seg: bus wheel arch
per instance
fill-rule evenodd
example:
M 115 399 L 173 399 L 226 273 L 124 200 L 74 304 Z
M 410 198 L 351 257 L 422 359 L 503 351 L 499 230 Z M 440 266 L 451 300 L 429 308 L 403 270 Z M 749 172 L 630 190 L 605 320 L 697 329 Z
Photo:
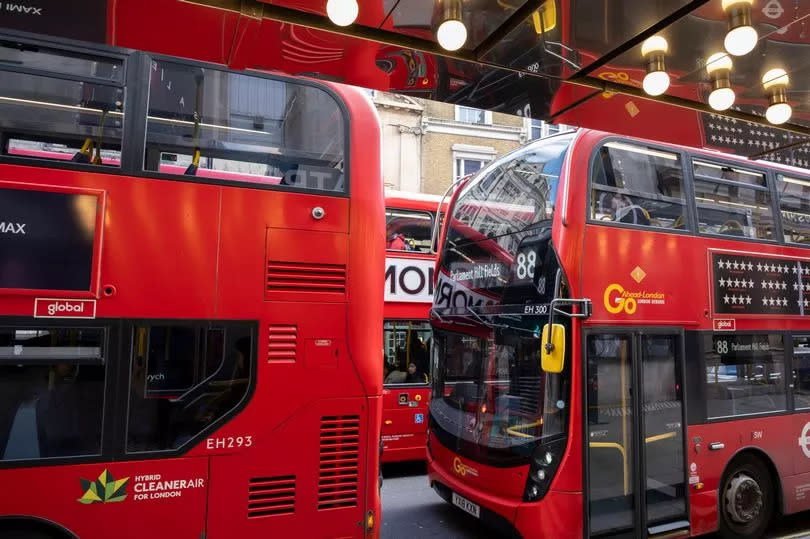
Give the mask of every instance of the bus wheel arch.
M 731 458 L 724 469 L 718 488 L 718 525 L 720 534 L 723 538 L 730 539 L 761 537 L 776 513 L 782 513 L 782 485 L 776 468 L 771 458 L 759 448 L 745 448 Z
M 11 539 L 78 539 L 78 536 L 62 526 L 52 521 L 38 517 L 21 515 L 0 516 L 0 537 Z

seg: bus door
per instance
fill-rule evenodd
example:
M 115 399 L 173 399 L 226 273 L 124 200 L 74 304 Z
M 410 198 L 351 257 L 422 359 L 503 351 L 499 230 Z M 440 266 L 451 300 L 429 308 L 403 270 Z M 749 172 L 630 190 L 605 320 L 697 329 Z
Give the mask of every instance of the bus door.
M 588 529 L 591 536 L 614 537 L 644 537 L 688 535 L 689 530 L 685 466 L 684 413 L 682 383 L 683 338 L 681 333 L 649 331 L 593 331 L 586 335 L 587 382 L 586 401 L 587 448 L 586 499 Z

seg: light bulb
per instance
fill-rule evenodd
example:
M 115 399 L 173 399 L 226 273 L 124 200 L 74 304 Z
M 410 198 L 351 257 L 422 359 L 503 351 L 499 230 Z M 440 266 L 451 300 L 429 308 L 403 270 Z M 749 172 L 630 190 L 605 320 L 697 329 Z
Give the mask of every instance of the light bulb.
M 772 87 L 779 85 L 786 87 L 789 83 L 789 78 L 784 69 L 776 68 L 768 71 L 763 75 L 762 80 L 763 88 L 767 90 Z
M 733 66 L 732 59 L 725 53 L 720 52 L 713 54 L 707 59 L 706 66 L 707 73 L 711 74 L 716 71 L 723 70 L 731 70 Z
M 783 124 L 791 117 L 792 109 L 790 105 L 786 103 L 776 103 L 769 106 L 766 111 L 766 117 L 769 122 L 776 125 Z
M 641 52 L 642 56 L 646 56 L 654 52 L 660 52 L 666 54 L 668 51 L 668 43 L 665 38 L 657 35 L 654 35 L 643 42 Z
M 742 56 L 752 51 L 756 46 L 758 39 L 758 32 L 751 26 L 740 26 L 730 30 L 726 35 L 724 41 L 724 46 L 727 52 L 735 56 Z
M 460 49 L 466 41 L 467 37 L 467 31 L 466 27 L 462 21 L 455 19 L 449 19 L 441 23 L 437 31 L 437 39 L 440 46 L 446 50 L 453 51 Z
M 719 88 L 712 91 L 709 96 L 708 101 L 709 105 L 715 110 L 722 111 L 729 109 L 733 104 L 735 100 L 735 92 L 730 88 Z
M 656 71 L 646 74 L 643 80 L 643 90 L 649 95 L 656 96 L 663 94 L 668 88 L 670 84 L 670 76 L 664 71 Z
M 347 26 L 353 23 L 356 19 L 359 13 L 359 7 L 356 0 L 328 0 L 326 6 L 327 15 L 331 22 L 339 26 Z

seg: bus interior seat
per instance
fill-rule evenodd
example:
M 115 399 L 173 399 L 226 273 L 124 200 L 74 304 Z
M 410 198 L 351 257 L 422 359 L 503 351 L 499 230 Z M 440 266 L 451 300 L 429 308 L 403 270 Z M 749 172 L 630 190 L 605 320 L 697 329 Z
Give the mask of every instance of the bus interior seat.
M 408 373 L 404 371 L 395 371 L 390 372 L 386 379 L 384 383 L 404 383 Z
M 738 220 L 731 219 L 724 222 L 721 226 L 719 230 L 720 234 L 735 236 L 745 237 L 746 235 L 743 225 Z
M 736 415 L 736 402 L 734 398 L 734 392 L 729 389 L 725 384 L 719 383 L 710 383 L 707 384 L 707 402 L 713 404 L 710 408 L 710 416 L 715 417 L 727 417 Z

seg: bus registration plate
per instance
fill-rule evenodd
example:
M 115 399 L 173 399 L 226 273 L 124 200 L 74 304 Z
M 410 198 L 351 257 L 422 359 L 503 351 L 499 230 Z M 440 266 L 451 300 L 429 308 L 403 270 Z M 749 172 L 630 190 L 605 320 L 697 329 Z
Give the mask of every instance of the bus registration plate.
M 457 494 L 458 493 L 452 492 L 452 503 L 466 512 L 472 515 L 477 518 L 480 518 L 480 506 Z

